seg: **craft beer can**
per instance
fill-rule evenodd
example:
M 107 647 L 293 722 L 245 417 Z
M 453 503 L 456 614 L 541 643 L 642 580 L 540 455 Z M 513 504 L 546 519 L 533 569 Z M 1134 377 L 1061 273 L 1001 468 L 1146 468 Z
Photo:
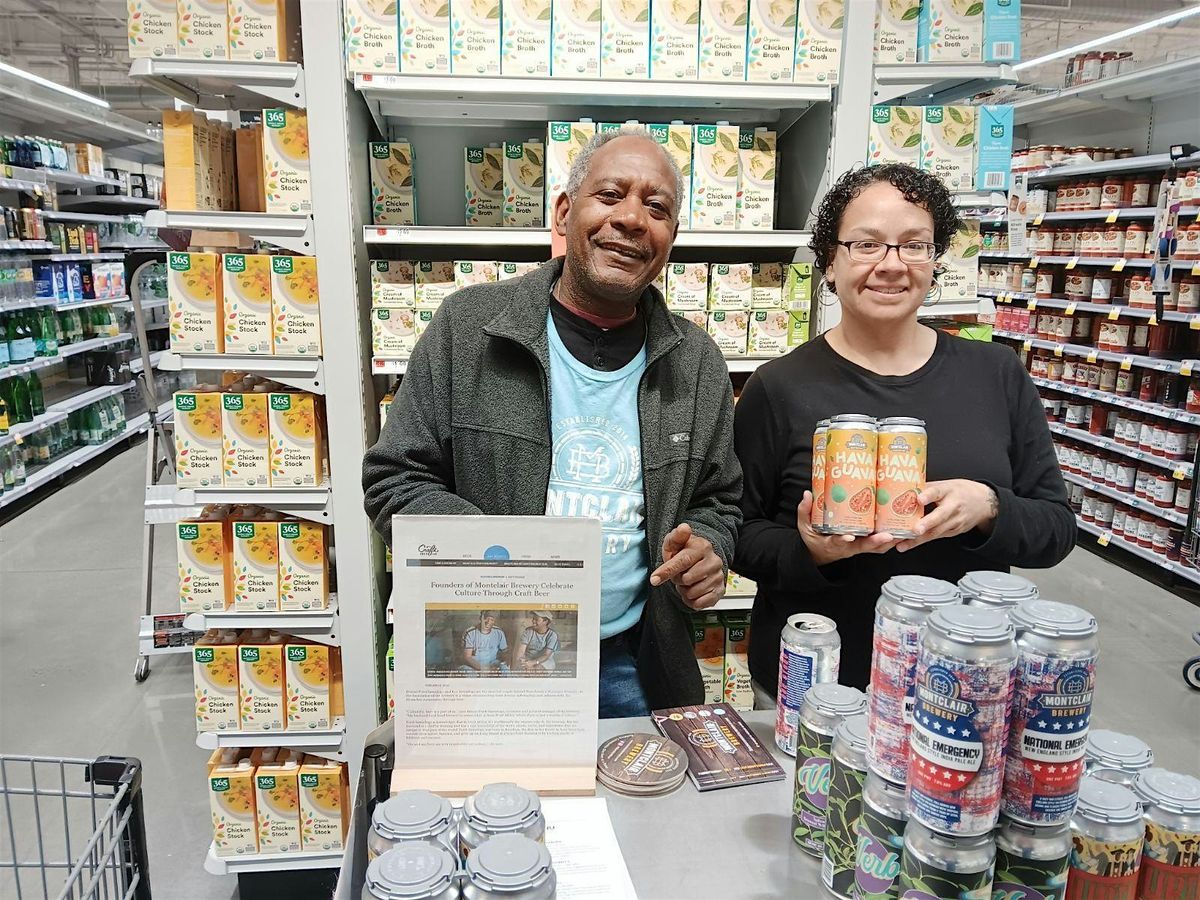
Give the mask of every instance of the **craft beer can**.
M 973 836 L 953 836 L 939 833 L 910 818 L 906 826 L 899 887 L 900 898 L 926 900 L 958 900 L 962 898 L 991 898 L 997 846 L 990 833 Z
M 960 604 L 962 598 L 957 588 L 950 583 L 925 576 L 902 575 L 892 577 L 883 586 L 875 610 L 869 702 L 869 726 L 868 757 L 871 768 L 890 781 L 903 783 L 907 781 L 909 746 L 916 669 L 920 645 L 920 630 L 931 611 L 939 607 Z
M 404 843 L 420 842 L 435 843 L 457 853 L 457 825 L 451 804 L 448 800 L 425 790 L 416 789 L 401 791 L 376 806 L 373 812 L 367 838 L 368 860 L 380 856 L 389 849 Z
M 1144 829 L 1139 801 L 1131 789 L 1086 775 L 1080 785 L 1077 805 L 1071 824 L 1073 846 L 1065 900 L 1134 900 L 1144 841 Z
M 817 533 L 826 533 L 824 523 L 826 480 L 826 450 L 829 419 L 822 419 L 816 424 L 812 446 L 812 467 L 811 482 L 812 504 L 810 512 L 810 524 Z
M 1200 897 L 1200 779 L 1159 768 L 1150 768 L 1138 774 L 1134 781 L 1134 790 L 1143 804 L 1145 835 L 1138 889 L 1138 900 L 1193 900 Z
M 458 881 L 458 859 L 447 847 L 426 843 L 406 843 L 387 850 L 368 864 L 361 896 L 363 900 L 393 900 L 398 897 L 410 900 L 458 900 L 461 896 Z
M 1078 607 L 1041 599 L 1024 600 L 1009 614 L 1017 634 L 1018 659 L 1016 667 L 1001 811 L 1013 819 L 1036 825 L 1062 824 L 1070 820 L 1085 765 L 1084 757 L 1090 720 L 1098 649 L 1096 618 Z
M 859 689 L 834 683 L 815 684 L 806 694 L 797 730 L 796 763 L 794 786 L 792 827 L 793 839 L 804 851 L 819 858 L 822 854 L 827 823 L 827 811 L 833 737 L 839 725 L 848 717 L 859 715 L 866 712 L 866 697 Z
M 858 900 L 897 900 L 900 869 L 907 818 L 904 786 L 887 780 L 874 771 L 869 771 L 864 782 L 861 819 L 859 823 L 855 867 L 855 889 Z
M 924 512 L 919 496 L 926 486 L 927 438 L 924 420 L 906 417 L 890 417 L 878 421 L 874 531 L 888 533 L 897 538 L 912 538 L 918 536 L 915 529 Z
M 1014 608 L 1022 601 L 1039 598 L 1039 591 L 1034 583 L 1024 578 L 1009 573 L 984 570 L 969 572 L 958 581 L 958 587 L 963 595 L 964 603 L 969 606 L 983 606 L 1008 610 Z
M 833 620 L 822 615 L 802 613 L 789 616 L 781 635 L 779 677 L 777 693 L 775 740 L 778 747 L 790 756 L 796 756 L 796 734 L 800 711 L 806 693 L 814 684 L 836 682 L 839 670 L 841 642 Z
M 1003 783 L 1004 753 L 1008 736 L 1008 714 L 1017 654 L 1013 627 L 1002 612 L 963 606 L 950 606 L 935 610 L 926 621 L 918 660 L 909 763 L 908 804 L 909 818 L 947 835 L 964 837 L 988 834 L 997 824 Z
M 518 834 L 537 842 L 544 842 L 546 825 L 538 795 L 513 783 L 501 782 L 486 785 L 465 799 L 460 819 L 459 836 L 459 847 L 462 858 L 466 859 L 484 842 L 494 836 L 502 834 Z
M 467 858 L 463 872 L 462 893 L 463 900 L 555 900 L 557 880 L 549 852 L 543 844 L 519 834 L 509 833 L 490 837 Z
M 826 433 L 826 443 L 824 525 L 827 533 L 866 536 L 875 531 L 875 486 L 878 432 L 874 418 L 864 415 L 846 414 L 832 417 Z
M 1063 900 L 1066 885 L 1072 844 L 1070 827 L 1066 824 L 1040 826 L 1025 824 L 1002 816 L 996 835 L 997 852 L 993 890 L 993 896 L 1031 900 Z
M 1154 761 L 1154 751 L 1138 737 L 1107 730 L 1089 731 L 1085 752 L 1085 773 L 1101 780 L 1132 787 L 1135 778 L 1138 773 L 1151 767 Z
M 867 715 L 857 715 L 845 719 L 835 732 L 831 749 L 831 761 L 827 808 L 827 826 L 823 850 L 821 876 L 826 888 L 837 897 L 850 899 L 853 895 L 854 887 L 858 829 L 862 807 L 862 796 L 867 767 L 866 757 Z

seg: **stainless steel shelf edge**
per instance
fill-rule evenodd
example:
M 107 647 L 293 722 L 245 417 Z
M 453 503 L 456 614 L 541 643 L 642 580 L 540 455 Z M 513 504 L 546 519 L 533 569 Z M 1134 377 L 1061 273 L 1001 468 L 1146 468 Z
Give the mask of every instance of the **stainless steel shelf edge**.
M 1159 507 L 1151 502 L 1135 496 L 1123 491 L 1070 472 L 1062 472 L 1064 480 L 1071 482 L 1142 512 L 1146 512 L 1166 521 L 1179 526 L 1186 526 L 1187 517 L 1177 512 L 1172 508 Z
M 1089 163 L 1069 164 L 1026 171 L 1027 182 L 1031 184 L 1052 181 L 1064 180 L 1076 177 L 1105 174 L 1130 174 L 1147 171 L 1164 170 L 1173 164 L 1169 153 L 1162 153 L 1143 156 Z M 1200 164 L 1200 153 L 1176 161 L 1176 166 L 1189 167 Z
M 204 867 L 207 872 L 214 875 L 236 875 L 241 874 L 339 868 L 343 860 L 343 852 L 305 852 L 270 855 L 257 854 L 253 855 L 226 857 L 217 856 L 215 845 L 210 845 L 205 856 Z
M 901 101 L 927 104 L 942 104 L 969 97 L 986 90 L 1018 82 L 1011 64 L 1003 63 L 965 62 L 961 63 L 924 63 L 893 65 L 877 65 L 874 69 L 876 88 L 874 102 L 879 105 Z
M 87 351 L 101 348 L 132 339 L 132 335 L 125 333 L 121 333 L 115 336 L 95 338 L 60 347 L 58 355 L 51 357 L 37 357 L 33 360 L 10 365 L 0 369 L 0 379 L 8 378 L 18 374 L 24 374 L 33 370 L 50 367 L 63 361 L 67 358 Z
M 1170 572 L 1194 583 L 1200 583 L 1200 571 L 1182 565 L 1118 536 L 1112 535 L 1110 531 L 1083 520 L 1080 516 L 1075 515 L 1078 528 L 1104 540 L 1103 546 L 1111 546 L 1120 548 L 1149 561 Z
M 306 214 L 281 214 L 231 211 L 187 211 L 153 210 L 146 214 L 146 227 L 191 230 L 232 231 L 246 234 L 255 239 L 278 246 L 296 253 L 311 255 L 314 251 L 313 243 L 312 218 Z
M 1200 425 L 1200 414 L 1193 413 L 1107 392 L 1077 386 L 1036 376 L 1031 376 L 1035 385 L 1060 392 L 1083 396 L 1093 400 L 1111 405 L 1118 406 L 1176 421 L 1194 425 Z
M 328 758 L 340 758 L 346 730 L 344 717 L 338 716 L 333 721 L 332 727 L 327 729 L 300 730 L 259 731 L 197 732 L 196 744 L 200 749 L 211 750 L 228 747 L 246 748 L 261 747 L 281 747 L 301 750 Z
M 184 621 L 186 627 L 199 631 L 211 629 L 272 629 L 283 633 L 295 635 L 327 645 L 340 646 L 338 619 L 338 599 L 336 594 L 330 594 L 329 607 L 323 610 L 299 611 L 285 611 L 239 612 L 232 609 L 214 612 L 195 612 L 186 614 Z
M 1178 472 L 1188 478 L 1192 477 L 1193 467 L 1191 463 L 1172 460 L 1123 445 L 1113 439 L 1100 435 L 1093 435 L 1089 431 L 1068 426 L 1058 422 L 1048 422 L 1049 431 L 1065 438 L 1088 444 L 1142 462 L 1173 472 Z
M 549 229 L 456 227 L 452 226 L 383 226 L 371 225 L 363 227 L 363 241 L 368 244 L 382 244 L 428 246 L 456 246 L 535 247 L 549 249 L 552 243 Z M 805 231 L 688 231 L 680 231 L 674 243 L 675 248 L 732 249 L 756 249 L 775 248 L 791 250 L 808 246 L 812 233 Z
M 134 59 L 130 67 L 129 76 L 144 82 L 165 94 L 183 101 L 192 106 L 209 109 L 263 108 L 263 99 L 300 108 L 305 108 L 305 80 L 302 66 L 294 62 L 283 62 Z
M 1194 92 L 1200 85 L 1200 59 L 1190 57 L 1148 67 L 1073 87 L 1033 96 L 1027 99 L 1007 98 L 1014 108 L 1014 124 L 1021 125 L 1051 120 L 1080 113 L 1111 114 L 1111 108 L 1104 106 L 1105 100 L 1154 100 Z
M 171 351 L 162 351 L 162 358 L 158 367 L 164 371 L 180 371 L 184 369 L 220 371 L 242 371 L 269 375 L 272 379 L 296 388 L 318 394 L 325 392 L 323 359 L 316 357 L 299 357 L 264 355 L 204 354 L 178 354 Z

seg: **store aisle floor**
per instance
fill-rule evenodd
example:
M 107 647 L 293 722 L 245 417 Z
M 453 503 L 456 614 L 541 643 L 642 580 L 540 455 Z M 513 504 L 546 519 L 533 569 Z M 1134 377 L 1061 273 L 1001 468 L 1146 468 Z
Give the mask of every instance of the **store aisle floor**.
M 0 752 L 90 757 L 104 753 L 134 755 L 143 760 L 152 883 L 156 900 L 228 900 L 236 895 L 236 880 L 208 875 L 201 866 L 210 835 L 207 800 L 202 772 L 207 753 L 195 747 L 192 725 L 192 679 L 187 655 L 154 658 L 150 679 L 140 686 L 133 681 L 139 596 L 144 444 L 121 454 L 0 528 Z M 1200 651 L 1189 637 L 1200 628 L 1200 609 L 1085 550 L 1077 550 L 1057 570 L 1030 573 L 1047 597 L 1080 603 L 1101 620 L 1101 650 L 1095 717 L 1096 726 L 1134 731 L 1134 711 L 1151 707 L 1161 728 L 1145 734 L 1163 766 L 1196 774 L 1196 739 L 1200 731 L 1200 696 L 1188 691 L 1179 674 L 1184 660 Z M 171 611 L 174 601 L 175 551 L 168 529 L 160 529 L 156 560 L 156 611 Z

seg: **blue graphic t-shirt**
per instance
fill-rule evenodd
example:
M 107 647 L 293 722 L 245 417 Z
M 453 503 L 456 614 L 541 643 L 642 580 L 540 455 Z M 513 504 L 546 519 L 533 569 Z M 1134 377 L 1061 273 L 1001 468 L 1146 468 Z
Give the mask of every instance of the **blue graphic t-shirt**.
M 601 639 L 618 634 L 638 623 L 648 594 L 650 561 L 645 524 L 645 506 L 637 390 L 647 362 L 644 347 L 626 366 L 614 371 L 593 370 L 574 358 L 564 345 L 548 313 L 547 324 L 550 364 L 551 425 L 553 442 L 552 463 L 546 503 L 546 516 L 593 517 L 602 523 Z

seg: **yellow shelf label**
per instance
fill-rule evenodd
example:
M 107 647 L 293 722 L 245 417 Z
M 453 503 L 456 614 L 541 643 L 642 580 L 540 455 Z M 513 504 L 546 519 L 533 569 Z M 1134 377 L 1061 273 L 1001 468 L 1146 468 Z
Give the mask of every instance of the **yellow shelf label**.
M 1114 223 L 1118 220 L 1119 216 L 1119 209 L 1113 209 L 1106 218 L 1106 223 L 1110 224 Z
M 1200 276 L 1200 262 L 1196 262 L 1193 266 L 1191 274 L 1194 276 Z
M 1189 328 L 1192 330 L 1200 330 L 1200 316 L 1195 316 L 1190 318 L 1189 323 Z
M 1193 365 L 1193 361 L 1187 360 L 1181 364 L 1180 370 L 1180 374 L 1186 377 L 1192 375 Z
M 1112 268 L 1112 272 L 1121 272 L 1125 268 L 1126 260 L 1124 259 L 1118 259 L 1114 264 Z
M 1034 300 L 1029 300 L 1027 303 L 1027 309 L 1032 311 L 1037 309 L 1037 303 L 1036 299 Z
M 1103 532 L 1097 539 L 1098 544 L 1103 547 L 1109 545 L 1111 535 L 1107 532 Z
M 1077 265 L 1079 261 L 1079 257 L 1071 257 L 1066 266 L 1066 270 L 1070 270 L 1074 269 Z
M 1176 468 L 1173 473 L 1174 478 L 1177 480 L 1185 480 L 1186 475 L 1185 471 L 1181 468 Z
M 1121 312 L 1120 308 L 1115 307 L 1110 309 L 1107 316 L 1110 321 L 1116 321 L 1119 317 Z
M 1153 326 L 1159 324 L 1155 313 L 1151 313 L 1148 319 L 1148 324 Z
M 1042 224 L 1044 217 L 1044 213 L 1040 213 L 1035 216 L 1032 224 L 1035 226 L 1039 226 Z
M 1065 315 L 1069 316 L 1074 314 L 1076 310 L 1076 303 L 1072 302 L 1068 304 L 1065 310 Z
M 1032 348 L 1032 342 L 1029 340 L 1025 340 L 1023 343 L 1023 349 L 1026 351 L 1030 351 Z
M 1057 344 L 1053 349 L 1054 355 L 1057 357 L 1062 357 L 1064 348 L 1062 344 Z
M 1027 268 L 1036 268 L 1039 263 L 1039 256 L 1032 256 L 1027 265 Z
M 1131 369 L 1133 361 L 1131 356 L 1126 356 L 1121 360 L 1120 365 L 1120 369 L 1123 371 L 1128 371 Z
M 1098 361 L 1098 350 L 1091 350 L 1086 358 L 1089 363 L 1094 363 Z

